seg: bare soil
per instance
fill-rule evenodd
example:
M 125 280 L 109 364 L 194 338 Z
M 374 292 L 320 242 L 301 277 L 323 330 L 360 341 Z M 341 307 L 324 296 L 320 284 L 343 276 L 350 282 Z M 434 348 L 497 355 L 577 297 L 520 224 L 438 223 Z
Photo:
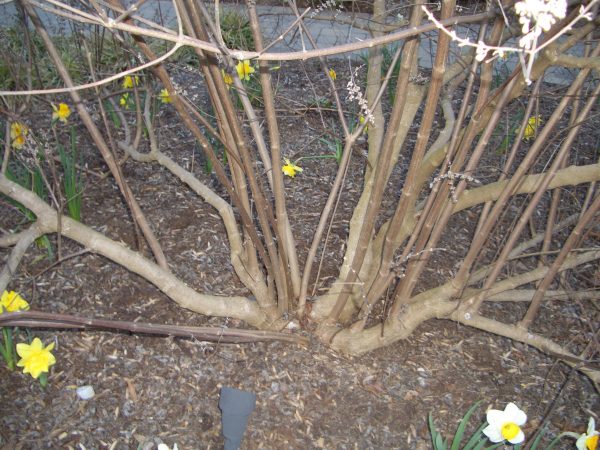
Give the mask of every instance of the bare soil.
M 422 325 L 410 338 L 356 359 L 334 353 L 313 339 L 308 348 L 283 343 L 213 344 L 195 340 L 109 332 L 31 330 L 45 342 L 56 341 L 56 360 L 46 390 L 28 376 L 0 367 L 0 448 L 4 450 L 35 449 L 150 449 L 162 442 L 184 449 L 221 449 L 219 387 L 228 386 L 249 390 L 257 395 L 257 406 L 250 419 L 242 449 L 430 449 L 427 416 L 431 412 L 438 427 L 448 435 L 473 402 L 483 401 L 472 424 L 479 425 L 487 407 L 503 408 L 508 401 L 516 402 L 530 416 L 525 431 L 529 438 L 547 416 L 551 435 L 564 430 L 584 432 L 590 414 L 600 412 L 600 399 L 587 378 L 527 346 L 438 319 Z M 244 327 L 243 323 L 228 319 L 203 317 L 178 307 L 152 285 L 102 257 L 87 252 L 52 266 L 43 249 L 32 247 L 9 287 L 21 293 L 34 309 L 92 317 L 172 324 Z M 222 294 L 248 294 L 232 271 L 222 226 L 215 212 L 160 167 L 140 165 L 129 160 L 122 165 L 126 177 L 156 231 L 173 271 L 191 286 L 201 291 Z M 285 157 L 327 154 L 327 147 L 317 138 L 325 137 L 336 116 L 324 106 L 320 112 L 313 107 L 325 93 L 324 75 L 308 64 L 308 78 L 301 70 L 281 71 L 279 97 Z M 93 175 L 107 170 L 94 151 L 83 142 L 86 131 L 80 130 L 87 168 L 82 221 L 131 246 L 136 246 L 132 223 L 112 181 Z M 303 174 L 287 181 L 290 211 L 302 264 L 336 169 L 335 159 L 303 160 Z M 365 162 L 359 148 L 349 171 L 342 200 L 334 222 L 316 292 L 330 284 L 343 253 L 350 214 L 360 190 Z M 213 176 L 204 172 L 204 160 L 190 136 L 177 130 L 175 114 L 167 106 L 158 118 L 159 145 L 170 155 L 219 191 Z M 591 338 L 598 323 L 598 303 L 586 302 L 547 310 L 548 330 L 556 313 L 570 325 L 553 331 L 553 337 L 565 343 L 572 337 L 577 347 Z M 435 285 L 452 273 L 456 256 L 438 258 L 425 283 Z M 0 225 L 3 230 L 17 230 L 22 217 L 2 199 Z M 78 400 L 75 387 L 91 384 L 97 394 L 89 401 Z M 83 250 L 76 243 L 63 239 L 61 251 L 65 257 Z M 472 225 L 467 214 L 454 225 L 457 236 Z M 573 284 L 592 286 L 597 282 L 570 274 Z M 192 90 L 194 79 L 190 74 L 179 74 L 182 85 Z M 518 310 L 500 304 L 495 314 L 517 314 Z M 337 63 L 338 77 L 349 71 L 346 63 Z M 461 253 L 461 239 L 454 239 L 457 255 Z M 594 267 L 582 269 L 585 274 L 595 274 Z M 17 333 L 20 342 L 26 338 L 23 329 Z M 32 115 L 31 122 L 46 120 Z M 566 443 L 561 448 L 573 448 L 572 442 Z M 0 250 L 5 259 L 10 250 Z

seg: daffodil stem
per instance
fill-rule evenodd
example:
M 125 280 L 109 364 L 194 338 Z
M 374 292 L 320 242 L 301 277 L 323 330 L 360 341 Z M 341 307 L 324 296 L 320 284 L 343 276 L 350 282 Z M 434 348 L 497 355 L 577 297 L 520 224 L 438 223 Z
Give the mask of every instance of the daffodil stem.
M 46 387 L 48 382 L 47 375 L 45 372 L 42 372 L 39 376 L 38 380 L 39 380 L 41 387 L 44 388 Z
M 570 437 L 576 439 L 578 439 L 581 435 L 577 433 L 573 432 L 564 432 L 560 434 L 551 442 L 551 446 L 552 445 L 557 442 L 560 439 L 563 437 Z M 548 449 L 550 448 L 552 447 L 548 447 Z
M 3 341 L 3 346 L 0 346 L 0 351 L 2 355 L 6 362 L 8 369 L 12 371 L 15 369 L 15 357 L 13 341 L 12 336 L 12 329 L 9 327 L 2 327 Z

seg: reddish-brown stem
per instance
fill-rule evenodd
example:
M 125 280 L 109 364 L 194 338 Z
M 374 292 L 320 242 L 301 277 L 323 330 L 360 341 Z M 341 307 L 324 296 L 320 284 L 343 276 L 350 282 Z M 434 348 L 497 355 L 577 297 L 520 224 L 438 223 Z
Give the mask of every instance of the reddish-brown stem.
M 572 249 L 580 242 L 582 232 L 592 220 L 600 207 L 600 194 L 592 203 L 588 209 L 582 216 L 567 240 L 562 246 L 559 254 L 552 264 L 548 272 L 537 288 L 527 312 L 519 324 L 522 328 L 528 329 L 538 313 L 544 295 L 560 268 Z M 571 145 L 576 138 L 580 128 L 579 124 L 570 130 L 568 135 L 564 142 L 557 158 L 560 159 L 559 164 L 555 164 L 557 169 L 563 165 L 565 157 L 560 158 L 561 152 L 567 155 Z M 596 102 L 600 91 L 600 86 L 598 86 L 582 110 L 575 122 L 580 124 L 589 113 Z M 552 168 L 547 172 L 550 177 L 552 172 Z
M 154 72 L 161 81 L 171 96 L 172 103 L 185 125 L 198 141 L 207 156 L 211 162 L 218 178 L 227 191 L 234 205 L 238 208 L 244 229 L 248 234 L 262 258 L 269 273 L 271 268 L 269 259 L 256 230 L 248 211 L 243 205 L 236 191 L 229 180 L 219 159 L 214 152 L 212 147 L 187 110 L 186 106 L 181 100 L 175 89 L 165 68 L 161 65 L 154 67 Z M 148 59 L 153 59 L 155 56 L 142 37 L 135 37 L 137 44 Z
M 395 249 L 396 237 L 404 223 L 407 212 L 411 213 L 416 199 L 418 178 L 417 176 L 426 151 L 442 88 L 450 41 L 450 36 L 440 31 L 439 34 L 438 43 L 429 90 L 421 123 L 417 136 L 417 140 L 412 153 L 410 165 L 404 183 L 400 199 L 397 204 L 396 209 L 385 236 L 384 241 L 378 276 L 382 279 L 388 278 Z M 441 14 L 442 18 L 449 17 L 455 8 L 455 1 L 444 1 Z M 410 251 L 407 246 L 406 250 Z
M 133 333 L 166 336 L 171 336 L 195 338 L 203 341 L 227 343 L 242 343 L 268 341 L 280 341 L 308 345 L 308 340 L 301 336 L 296 336 L 291 334 L 268 331 L 235 329 L 224 327 L 200 327 L 181 325 L 173 325 L 90 318 L 64 314 L 49 313 L 40 311 L 29 310 L 2 314 L 0 318 L 0 326 L 15 326 L 31 328 L 72 329 L 94 329 L 127 331 Z
M 555 174 L 569 150 L 570 146 L 577 136 L 575 132 L 579 127 L 574 127 L 569 133 L 562 145 L 551 166 L 540 181 L 536 191 L 525 210 L 520 217 L 503 247 L 483 287 L 483 291 L 489 288 L 494 283 L 506 261 L 519 236 L 545 192 Z M 533 147 L 541 147 L 550 134 L 560 118 L 571 98 L 570 98 L 557 108 L 542 131 L 530 150 L 530 153 L 536 154 L 537 153 Z M 484 294 L 481 294 L 469 299 L 464 303 L 464 307 L 476 312 L 483 301 Z M 585 78 L 586 73 L 579 73 L 584 77 L 572 86 L 575 93 Z M 483 228 L 491 231 L 491 225 L 486 224 Z M 496 217 L 493 210 L 489 217 Z M 595 91 L 596 96 L 600 86 Z M 515 175 L 513 178 L 521 179 Z M 509 182 L 509 186 L 513 183 Z
M 393 144 L 398 133 L 399 127 L 403 112 L 403 106 L 406 101 L 407 95 L 406 90 L 418 46 L 418 38 L 404 44 L 404 51 L 406 55 L 401 65 L 401 72 L 397 83 L 396 94 L 396 100 L 390 116 L 388 128 L 385 135 L 373 176 L 374 180 L 382 180 L 389 171 L 389 163 L 394 148 Z M 348 273 L 344 281 L 344 286 L 338 295 L 336 302 L 330 313 L 328 318 L 331 323 L 337 321 L 349 297 L 351 291 L 349 287 L 355 283 L 358 277 L 358 272 L 364 260 L 368 243 L 371 237 L 377 213 L 379 209 L 386 183 L 378 182 L 372 188 L 360 231 L 355 253 L 351 262 Z M 416 26 L 420 23 L 422 15 L 420 1 L 413 8 L 411 19 L 411 25 Z
M 128 185 L 122 176 L 119 166 L 116 162 L 111 151 L 99 130 L 84 105 L 81 97 L 77 91 L 71 90 L 70 94 L 80 117 L 108 166 L 130 209 L 133 219 L 137 222 L 159 265 L 165 270 L 169 270 L 165 256 L 144 215 Z M 50 37 L 43 26 L 36 12 L 28 3 L 24 2 L 24 7 L 36 28 L 38 33 L 42 39 L 51 58 L 66 86 L 71 87 L 75 86 L 56 49 Z

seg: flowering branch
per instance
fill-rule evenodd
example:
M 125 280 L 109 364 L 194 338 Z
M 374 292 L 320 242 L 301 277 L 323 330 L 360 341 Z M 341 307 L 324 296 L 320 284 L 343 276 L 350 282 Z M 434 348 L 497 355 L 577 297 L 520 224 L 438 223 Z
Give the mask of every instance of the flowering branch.
M 215 54 L 222 54 L 221 49 L 216 45 L 209 42 L 183 35 L 179 35 L 169 30 L 163 31 L 162 27 L 157 25 L 152 29 L 120 22 L 112 25 L 110 29 L 124 31 L 137 36 L 145 36 L 164 40 L 177 44 L 168 53 L 144 64 L 92 83 L 70 87 L 19 91 L 0 91 L 0 96 L 16 96 L 63 93 L 87 89 L 108 83 L 148 68 L 156 66 L 170 56 L 182 46 L 187 46 Z M 413 37 L 437 29 L 437 24 L 427 24 L 417 27 L 413 27 L 383 36 L 321 49 L 301 51 L 265 53 L 237 50 L 232 51 L 232 56 L 239 60 L 248 60 L 253 59 L 269 61 L 281 61 L 304 60 L 319 57 L 353 52 L 379 45 L 383 45 Z M 451 26 L 459 24 L 476 23 L 495 17 L 495 12 L 485 12 L 469 16 L 456 16 L 439 22 L 444 26 Z M 107 26 L 100 18 L 85 21 L 96 25 Z M 52 10 L 52 12 L 60 16 L 66 16 L 61 11 Z M 29 2 L 43 9 L 49 9 L 30 0 Z
M 178 40 L 174 44 L 172 48 L 164 54 L 151 61 L 106 77 L 100 80 L 89 83 L 62 88 L 40 89 L 36 89 L 24 91 L 0 91 L 0 96 L 54 94 L 71 92 L 94 88 L 119 80 L 126 76 L 130 76 L 143 70 L 156 66 L 171 57 L 177 50 L 184 45 L 185 39 L 181 33 Z
M 573 28 L 574 24 L 583 19 L 593 21 L 593 16 L 591 12 L 599 0 L 592 0 L 588 5 L 581 5 L 578 15 L 566 25 L 557 33 L 541 45 L 537 47 L 537 41 L 543 32 L 548 32 L 558 19 L 563 19 L 566 15 L 567 2 L 563 0 L 553 0 L 549 1 L 539 0 L 523 0 L 515 4 L 515 11 L 520 17 L 519 21 L 522 25 L 523 36 L 519 39 L 519 48 L 513 47 L 491 46 L 480 40 L 476 44 L 467 38 L 460 38 L 454 30 L 449 30 L 423 5 L 423 10 L 436 27 L 448 35 L 461 46 L 468 46 L 476 48 L 476 59 L 481 62 L 487 57 L 488 53 L 492 52 L 493 56 L 503 57 L 504 53 L 511 52 L 528 55 L 528 60 L 526 65 L 524 58 L 520 58 L 525 80 L 529 85 L 532 66 L 536 56 L 540 51 Z

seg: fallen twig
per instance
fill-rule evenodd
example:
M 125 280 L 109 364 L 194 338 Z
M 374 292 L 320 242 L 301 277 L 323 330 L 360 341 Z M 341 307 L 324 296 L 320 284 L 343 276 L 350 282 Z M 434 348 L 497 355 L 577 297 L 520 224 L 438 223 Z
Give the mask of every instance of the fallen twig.
M 265 341 L 281 341 L 308 345 L 308 339 L 304 337 L 285 333 L 257 330 L 232 329 L 224 327 L 202 327 L 146 323 L 101 319 L 94 319 L 64 314 L 60 314 L 37 311 L 20 311 L 18 312 L 0 314 L 0 326 L 18 326 L 32 328 L 90 329 L 120 330 L 135 333 L 167 336 L 190 337 L 205 341 L 227 343 L 243 343 Z

